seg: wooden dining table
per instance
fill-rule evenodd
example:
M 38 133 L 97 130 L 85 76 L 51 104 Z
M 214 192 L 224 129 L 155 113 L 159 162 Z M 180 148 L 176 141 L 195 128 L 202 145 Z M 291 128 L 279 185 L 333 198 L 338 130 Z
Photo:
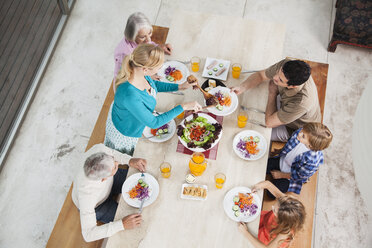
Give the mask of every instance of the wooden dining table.
M 208 195 L 205 201 L 186 200 L 180 198 L 182 185 L 185 181 L 185 176 L 190 173 L 188 164 L 191 156 L 176 151 L 178 141 L 177 134 L 164 143 L 154 143 L 147 139 L 139 139 L 133 156 L 148 159 L 147 172 L 154 176 L 159 184 L 159 195 L 155 202 L 149 206 L 144 208 L 142 214 L 143 222 L 140 228 L 122 231 L 107 239 L 106 247 L 110 248 L 125 247 L 162 247 L 186 247 L 191 248 L 202 247 L 252 247 L 248 240 L 238 231 L 238 224 L 228 217 L 224 211 L 223 202 L 226 193 L 231 189 L 238 186 L 251 187 L 255 184 L 265 179 L 266 166 L 268 157 L 268 150 L 260 159 L 253 161 L 247 161 L 240 158 L 233 151 L 233 139 L 241 130 L 254 130 L 262 134 L 269 144 L 272 129 L 249 123 L 243 128 L 238 128 L 237 123 L 237 111 L 223 118 L 223 133 L 218 145 L 218 150 L 216 160 L 209 159 L 209 164 L 203 175 L 196 178 L 196 183 L 208 186 Z M 192 72 L 189 64 L 187 64 L 191 74 L 197 77 L 201 84 L 207 79 L 201 76 L 206 57 L 222 59 L 241 64 L 244 70 L 262 70 L 282 59 L 282 55 L 285 27 L 274 23 L 259 22 L 232 16 L 223 16 L 200 13 L 191 13 L 179 10 L 172 16 L 167 42 L 173 44 L 173 54 L 165 59 L 187 61 L 194 56 L 201 58 L 200 72 Z M 181 103 L 195 100 L 204 105 L 203 95 L 197 90 L 188 89 L 183 91 L 184 95 L 174 95 L 166 93 L 158 93 L 156 111 L 161 112 L 166 111 Z M 268 93 L 267 82 L 239 96 L 239 104 L 265 111 Z M 137 213 L 138 209 L 131 207 L 121 197 L 115 219 L 121 219 L 130 214 Z M 237 86 L 251 74 L 241 74 L 239 79 L 232 78 L 230 65 L 228 76 L 224 82 L 227 87 Z M 171 177 L 162 179 L 159 167 L 162 162 L 169 162 L 172 166 Z M 222 189 L 216 189 L 214 181 L 214 175 L 219 172 L 226 174 L 226 181 Z M 258 235 L 259 217 L 247 224 L 251 233 Z M 249 118 L 264 123 L 264 117 L 263 113 L 248 112 Z M 139 171 L 129 168 L 128 177 Z M 262 191 L 257 194 L 262 201 Z M 175 119 L 178 125 L 181 120 Z

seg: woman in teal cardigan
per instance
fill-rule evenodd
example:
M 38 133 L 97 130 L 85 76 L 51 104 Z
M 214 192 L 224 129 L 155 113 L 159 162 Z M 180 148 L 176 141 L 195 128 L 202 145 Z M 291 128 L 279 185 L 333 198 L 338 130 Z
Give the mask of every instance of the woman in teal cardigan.
M 156 94 L 159 92 L 167 92 L 187 89 L 197 83 L 188 84 L 188 82 L 178 85 L 179 84 L 165 83 L 151 79 L 152 75 L 156 74 L 162 65 L 164 60 L 164 52 L 160 47 L 150 44 L 141 44 L 130 55 L 126 56 L 123 62 L 122 67 L 116 79 L 116 91 L 114 100 L 107 118 L 106 128 L 105 145 L 122 152 L 132 155 L 137 142 L 143 131 L 146 126 L 153 129 L 158 128 L 162 126 L 186 110 L 200 111 L 202 107 L 195 101 L 178 105 L 166 112 L 157 116 L 153 114 L 156 104 Z

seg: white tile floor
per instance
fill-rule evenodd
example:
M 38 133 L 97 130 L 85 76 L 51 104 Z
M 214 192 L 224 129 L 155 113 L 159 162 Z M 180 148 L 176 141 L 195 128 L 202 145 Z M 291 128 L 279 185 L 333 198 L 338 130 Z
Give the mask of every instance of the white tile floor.
M 315 247 L 367 247 L 371 240 L 371 234 L 367 224 L 368 213 L 363 186 L 358 187 L 356 183 L 350 143 L 343 147 L 345 140 L 351 140 L 354 114 L 361 94 L 367 83 L 371 81 L 372 55 L 370 50 L 339 46 L 335 54 L 327 53 L 326 48 L 329 40 L 335 3 L 331 0 L 263 0 L 259 1 L 247 0 L 235 0 L 231 1 L 217 0 L 198 1 L 166 0 L 120 1 L 78 0 L 76 4 L 51 62 L 0 175 L 0 247 L 42 247 L 46 244 L 70 185 L 77 167 L 81 166 L 79 158 L 87 143 L 112 78 L 113 68 L 113 50 L 121 38 L 127 17 L 135 11 L 143 11 L 155 25 L 169 26 L 173 10 L 177 8 L 194 11 L 241 17 L 248 19 L 281 23 L 286 25 L 286 34 L 283 56 L 302 58 L 330 64 L 329 70 L 325 112 L 325 123 L 329 125 L 335 136 L 335 141 L 326 153 L 326 163 L 320 170 L 316 216 Z

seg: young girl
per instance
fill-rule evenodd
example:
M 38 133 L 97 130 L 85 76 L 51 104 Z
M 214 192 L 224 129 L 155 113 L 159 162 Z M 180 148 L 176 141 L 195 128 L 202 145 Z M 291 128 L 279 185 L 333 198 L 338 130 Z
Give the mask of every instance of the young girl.
M 186 110 L 201 111 L 201 106 L 195 101 L 178 105 L 166 112 L 157 116 L 153 114 L 156 104 L 156 96 L 158 92 L 162 92 L 182 90 L 186 89 L 196 84 L 197 82 L 190 83 L 186 82 L 180 85 L 152 80 L 150 76 L 156 74 L 164 62 L 164 52 L 160 47 L 150 44 L 141 44 L 135 49 L 131 55 L 125 57 L 122 67 L 115 82 L 116 88 L 115 98 L 108 115 L 106 127 L 105 145 L 113 149 L 132 155 L 136 144 L 146 126 L 153 129 L 159 128 Z
M 304 205 L 298 200 L 284 194 L 269 181 L 264 181 L 257 184 L 253 187 L 252 192 L 262 189 L 268 189 L 277 199 L 276 203 L 272 207 L 272 211 L 262 211 L 261 216 L 258 235 L 258 239 L 248 231 L 246 224 L 242 223 L 239 224 L 239 229 L 256 248 L 268 247 L 273 248 L 281 248 L 288 247 L 291 242 L 298 231 L 302 230 L 306 215 Z
M 269 158 L 267 168 L 267 174 L 271 173 L 274 179 L 273 184 L 283 192 L 293 192 L 299 195 L 303 184 L 307 182 L 307 180 L 318 170 L 319 165 L 323 163 L 323 150 L 329 146 L 332 140 L 333 136 L 329 129 L 324 125 L 320 123 L 307 123 L 301 128 L 294 132 L 278 156 L 271 158 Z M 273 198 L 273 195 L 269 193 L 269 197 Z

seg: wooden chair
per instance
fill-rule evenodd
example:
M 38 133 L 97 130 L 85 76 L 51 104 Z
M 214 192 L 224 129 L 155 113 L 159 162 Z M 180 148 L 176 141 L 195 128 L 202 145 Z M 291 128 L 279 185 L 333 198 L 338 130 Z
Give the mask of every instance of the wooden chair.
M 304 205 L 307 213 L 304 228 L 300 233 L 296 234 L 295 240 L 292 243 L 290 247 L 303 248 L 311 248 L 312 236 L 314 217 L 316 199 L 317 181 L 318 172 L 316 172 L 310 179 L 307 183 L 303 185 L 299 199 Z M 325 100 L 326 88 L 327 84 L 328 64 L 326 64 L 303 60 L 308 63 L 312 70 L 311 75 L 317 87 L 318 94 L 318 98 L 323 122 L 323 117 Z M 270 211 L 272 206 L 275 201 L 265 197 L 264 198 L 262 210 Z M 280 142 L 272 142 L 271 150 L 274 151 L 274 149 L 282 149 L 286 143 Z
M 62 247 L 67 248 L 97 248 L 102 246 L 103 239 L 93 242 L 86 243 L 82 236 L 79 211 L 74 204 L 71 197 L 72 189 L 72 184 L 60 212 L 55 225 L 46 246 L 48 248 L 58 248 Z M 111 82 L 110 84 L 108 92 L 101 110 L 92 133 L 87 145 L 86 150 L 89 150 L 94 144 L 103 143 L 105 135 L 105 129 L 108 111 L 114 98 L 114 95 Z M 164 44 L 168 34 L 169 28 L 153 26 L 153 33 L 152 40 L 159 44 Z

